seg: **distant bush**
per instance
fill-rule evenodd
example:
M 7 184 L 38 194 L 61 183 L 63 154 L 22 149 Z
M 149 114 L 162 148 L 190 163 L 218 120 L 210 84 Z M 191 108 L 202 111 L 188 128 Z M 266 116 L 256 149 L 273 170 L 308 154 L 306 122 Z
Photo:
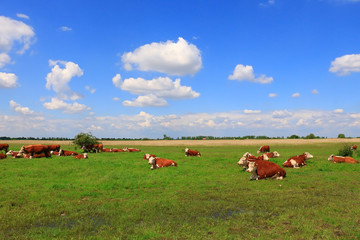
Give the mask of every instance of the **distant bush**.
M 299 139 L 300 137 L 299 136 L 294 134 L 295 135 L 292 135 L 286 138 L 291 139 Z
M 346 144 L 344 144 L 344 146 L 338 150 L 338 154 L 336 155 L 343 156 L 345 157 L 346 156 L 352 157 L 353 153 L 353 152 L 350 145 Z
M 78 146 L 81 147 L 85 145 L 99 144 L 98 143 L 97 138 L 90 133 L 78 133 L 74 138 L 73 144 Z
M 345 138 L 345 134 L 341 133 L 339 135 L 338 133 L 338 138 Z

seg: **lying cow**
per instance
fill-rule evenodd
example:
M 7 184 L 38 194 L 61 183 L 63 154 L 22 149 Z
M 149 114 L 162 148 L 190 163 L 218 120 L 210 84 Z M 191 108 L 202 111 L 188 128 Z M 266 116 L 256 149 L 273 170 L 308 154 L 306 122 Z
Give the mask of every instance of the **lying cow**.
M 258 153 L 263 153 L 270 152 L 270 146 L 268 145 L 265 145 L 261 146 L 257 152 Z
M 29 145 L 25 146 L 22 146 L 18 154 L 19 155 L 25 154 L 29 154 L 31 158 L 34 154 L 40 154 L 44 153 L 46 158 L 51 157 L 51 155 L 49 149 L 50 148 L 46 145 Z
M 152 157 L 156 158 L 157 157 L 153 154 L 148 154 L 148 153 L 144 155 L 143 159 L 145 160 L 149 160 L 151 156 Z
M 314 156 L 307 152 L 303 153 L 303 154 L 291 157 L 283 163 L 282 167 L 295 168 L 299 168 L 306 165 L 305 161 L 313 157 Z
M 347 157 L 335 156 L 333 154 L 331 155 L 330 155 L 328 159 L 329 161 L 333 161 L 333 163 L 349 163 L 356 164 L 360 162 L 351 157 Z
M 279 179 L 283 179 L 286 175 L 286 171 L 278 165 L 275 163 L 268 161 L 260 160 L 256 160 L 253 162 L 249 162 L 248 165 L 247 172 L 251 173 L 250 179 L 252 180 L 256 180 L 268 178 Z
M 351 145 L 351 150 L 357 150 L 357 145 L 353 145 L 352 147 Z
M 123 149 L 114 149 L 113 147 L 112 152 L 125 152 L 125 150 Z
M 175 161 L 167 159 L 160 158 L 154 157 L 150 157 L 148 163 L 153 166 L 150 167 L 151 170 L 158 168 L 173 166 L 177 166 L 177 163 Z
M 141 150 L 140 149 L 132 148 L 127 148 L 126 146 L 123 150 L 126 152 L 141 152 Z
M 102 151 L 105 152 L 111 152 L 114 150 L 111 148 L 103 148 Z
M 268 157 L 269 158 L 275 158 L 280 157 L 280 154 L 276 151 L 272 152 L 269 152 L 265 153 Z
M 255 156 L 251 154 L 246 154 L 246 155 L 240 158 L 238 162 L 238 165 L 243 167 L 246 168 L 247 168 L 249 162 L 257 160 L 263 160 L 268 161 L 269 159 L 266 154 L 263 154 L 259 156 Z
M 49 151 L 58 151 L 56 152 L 60 151 L 60 145 L 58 144 L 54 144 L 52 145 L 46 145 L 49 147 Z
M 51 155 L 60 156 L 59 153 L 60 152 L 54 151 L 50 151 L 50 153 Z
M 185 156 L 196 156 L 200 157 L 201 155 L 199 151 L 191 150 L 188 148 L 186 148 L 185 151 Z
M 85 154 L 79 154 L 74 156 L 74 159 L 83 159 L 88 158 L 88 157 L 87 153 L 83 153 Z
M 8 151 L 9 145 L 5 143 L 4 144 L 0 144 L 0 150 L 4 150 L 6 154 Z
M 12 150 L 10 150 L 5 154 L 12 157 L 13 158 L 20 158 L 24 156 L 21 154 L 19 156 L 19 152 L 16 152 Z
M 4 159 L 7 158 L 7 155 L 2 153 L 0 153 L 0 159 Z
M 69 151 L 61 149 L 60 148 L 59 155 L 60 156 L 74 156 L 78 155 L 78 153 L 73 151 Z

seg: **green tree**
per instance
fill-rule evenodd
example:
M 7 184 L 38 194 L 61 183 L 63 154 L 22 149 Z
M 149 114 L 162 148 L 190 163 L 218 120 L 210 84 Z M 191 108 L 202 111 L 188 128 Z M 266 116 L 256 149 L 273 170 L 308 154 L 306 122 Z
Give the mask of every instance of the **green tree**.
M 314 139 L 317 137 L 312 133 L 311 133 L 304 138 L 306 139 Z
M 294 134 L 292 135 L 286 138 L 291 139 L 297 139 L 301 138 L 297 135 Z
M 79 133 L 74 137 L 73 144 L 80 147 L 80 148 L 86 145 L 99 144 L 99 141 L 98 143 L 97 138 L 90 133 Z
M 345 138 L 345 134 L 341 133 L 339 135 L 338 133 L 338 138 Z

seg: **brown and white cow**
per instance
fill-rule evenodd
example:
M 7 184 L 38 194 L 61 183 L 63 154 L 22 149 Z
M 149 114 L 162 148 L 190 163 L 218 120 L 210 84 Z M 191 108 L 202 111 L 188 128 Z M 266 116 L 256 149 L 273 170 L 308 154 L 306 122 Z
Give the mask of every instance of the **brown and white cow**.
M 83 153 L 85 154 L 79 154 L 74 156 L 74 159 L 83 159 L 88 158 L 88 157 L 87 153 Z
M 22 154 L 18 155 L 19 153 L 20 152 L 16 152 L 12 150 L 10 150 L 5 154 L 12 157 L 13 158 L 19 158 L 23 157 Z
M 50 151 L 50 153 L 51 155 L 60 156 L 58 151 Z
M 177 163 L 175 161 L 167 159 L 160 158 L 154 157 L 150 157 L 148 163 L 153 166 L 150 167 L 151 170 L 164 167 L 177 166 Z
M 49 147 L 49 151 L 56 151 L 56 152 L 60 151 L 60 145 L 58 144 L 53 144 L 51 145 L 46 145 Z
M 270 152 L 264 153 L 270 158 L 275 158 L 280 157 L 280 154 L 276 151 L 272 152 Z
M 191 150 L 188 148 L 186 148 L 185 151 L 185 156 L 196 156 L 200 157 L 201 155 L 199 151 Z
M 8 151 L 9 145 L 5 143 L 4 144 L 0 144 L 0 151 L 3 150 L 5 151 L 5 155 Z
M 249 162 L 248 165 L 247 172 L 251 173 L 250 179 L 252 180 L 256 180 L 268 178 L 279 179 L 283 179 L 286 175 L 286 171 L 278 165 L 275 163 L 268 161 L 260 160 L 256 160 L 253 162 Z
M 47 145 L 28 145 L 26 146 L 22 146 L 18 154 L 18 155 L 25 154 L 29 154 L 31 158 L 34 154 L 39 154 L 44 153 L 46 158 L 51 157 L 51 156 L 49 148 Z
M 306 165 L 305 161 L 311 158 L 313 158 L 313 155 L 312 155 L 308 152 L 303 153 L 303 154 L 291 157 L 283 163 L 283 167 L 295 168 L 299 168 Z
M 4 159 L 7 158 L 7 155 L 2 153 L 0 153 L 0 159 Z
M 153 154 L 150 154 L 146 153 L 143 158 L 145 160 L 149 160 L 151 156 L 152 157 L 156 158 L 157 157 Z
M 257 160 L 263 160 L 268 161 L 269 159 L 266 154 L 263 154 L 259 156 L 255 156 L 251 154 L 244 154 L 244 156 L 239 159 L 238 164 L 238 165 L 243 167 L 246 168 L 247 168 L 249 162 Z
M 140 149 L 132 148 L 125 147 L 123 150 L 126 152 L 141 152 L 141 150 Z
M 69 151 L 61 149 L 60 148 L 59 155 L 60 156 L 74 156 L 78 155 L 78 153 L 73 151 Z
M 265 145 L 261 146 L 257 152 L 258 153 L 263 153 L 270 152 L 270 146 L 268 145 Z
M 103 148 L 102 151 L 105 152 L 111 152 L 114 150 L 111 148 Z
M 329 161 L 333 161 L 333 163 L 348 163 L 357 164 L 360 162 L 354 159 L 355 158 L 350 157 L 334 156 L 333 154 L 331 155 L 330 155 L 328 159 Z
M 351 145 L 351 150 L 357 150 L 357 145 L 353 145 L 352 147 Z
M 123 149 L 114 148 L 113 147 L 112 152 L 125 152 L 125 150 Z

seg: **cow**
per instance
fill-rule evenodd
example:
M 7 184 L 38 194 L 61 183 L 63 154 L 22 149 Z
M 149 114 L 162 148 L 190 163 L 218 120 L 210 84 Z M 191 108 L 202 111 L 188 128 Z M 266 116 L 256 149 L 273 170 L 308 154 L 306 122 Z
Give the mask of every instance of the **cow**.
M 9 145 L 5 143 L 4 144 L 0 144 L 0 150 L 4 150 L 5 154 L 8 152 Z
M 44 153 L 46 158 L 51 157 L 50 150 L 49 152 L 49 147 L 46 145 L 28 145 L 26 146 L 22 146 L 18 154 L 19 155 L 25 154 L 29 154 L 31 158 L 34 154 L 39 154 Z
M 248 167 L 246 171 L 250 173 L 251 173 L 250 179 L 252 180 L 256 180 L 268 178 L 272 178 L 281 180 L 282 179 L 286 176 L 286 171 L 278 165 L 275 163 L 268 161 L 260 160 L 256 160 L 248 163 Z
M 111 148 L 104 148 L 103 147 L 102 152 L 111 152 L 114 150 Z
M 69 151 L 61 149 L 60 148 L 59 155 L 60 156 L 74 156 L 78 155 L 78 153 L 73 151 Z
M 303 154 L 291 157 L 283 163 L 283 167 L 295 168 L 299 168 L 306 165 L 305 161 L 309 159 L 313 158 L 313 154 L 312 156 L 309 152 L 304 152 Z
M 123 149 L 114 149 L 113 147 L 112 152 L 125 152 L 125 150 Z
M 348 163 L 357 164 L 360 162 L 351 157 L 347 157 L 335 156 L 333 154 L 331 155 L 330 155 L 328 159 L 329 161 L 333 161 L 333 163 Z
M 53 155 L 60 156 L 59 153 L 60 152 L 54 151 L 50 151 L 50 154 Z
M 87 153 L 83 153 L 85 154 L 79 154 L 74 156 L 74 159 L 83 159 L 88 158 L 88 157 Z
M 157 157 L 153 154 L 148 154 L 148 153 L 144 155 L 143 159 L 145 160 L 149 160 L 150 157 L 155 157 L 153 158 Z
M 38 154 L 34 154 L 31 156 L 27 158 L 33 159 L 31 158 L 42 158 L 46 157 L 45 153 L 42 153 Z
M 199 151 L 191 150 L 188 148 L 186 148 L 185 151 L 185 156 L 195 156 L 200 157 L 201 155 Z
M 56 152 L 60 151 L 60 145 L 58 144 L 54 144 L 52 145 L 46 145 L 48 146 L 50 151 L 56 151 Z
M 276 151 L 272 152 L 269 152 L 265 153 L 268 157 L 269 158 L 275 158 L 280 157 L 280 154 Z
M 18 155 L 19 153 L 20 152 L 16 152 L 12 150 L 10 150 L 5 154 L 12 157 L 13 158 L 19 158 L 23 157 L 22 154 Z
M 7 158 L 7 155 L 2 153 L 0 153 L 0 159 L 4 159 Z
M 94 152 L 98 153 L 100 150 L 102 153 L 103 149 L 103 144 L 91 144 L 87 145 L 84 145 L 80 148 L 87 152 Z
M 266 154 L 265 154 L 258 156 L 259 157 L 250 154 L 246 154 L 246 155 L 240 158 L 238 162 L 238 165 L 244 167 L 246 169 L 249 162 L 257 160 L 263 160 L 268 161 L 269 159 Z
M 123 150 L 126 152 L 141 152 L 141 150 L 140 149 L 132 148 L 125 147 Z
M 150 157 L 148 163 L 153 166 L 150 167 L 151 171 L 152 170 L 159 168 L 173 166 L 177 166 L 177 163 L 175 161 L 167 159 L 160 158 L 154 157 Z
M 257 152 L 258 153 L 263 153 L 270 152 L 270 146 L 268 145 L 265 145 L 261 146 Z
M 357 145 L 353 145 L 352 147 L 351 145 L 351 150 L 357 150 Z

